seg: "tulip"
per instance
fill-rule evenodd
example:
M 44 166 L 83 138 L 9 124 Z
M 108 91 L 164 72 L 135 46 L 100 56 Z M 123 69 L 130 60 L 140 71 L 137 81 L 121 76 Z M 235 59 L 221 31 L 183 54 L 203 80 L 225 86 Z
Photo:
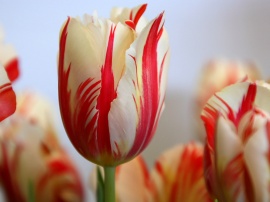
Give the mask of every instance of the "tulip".
M 205 140 L 205 133 L 203 125 L 199 117 L 202 110 L 207 101 L 214 93 L 219 91 L 225 87 L 234 83 L 242 81 L 247 80 L 253 81 L 261 79 L 261 76 L 258 68 L 252 63 L 245 62 L 239 61 L 216 59 L 217 60 L 212 60 L 207 63 L 203 68 L 200 74 L 198 83 L 198 87 L 196 91 L 195 98 L 195 103 L 196 107 L 195 110 L 195 114 L 197 122 L 196 132 L 200 137 L 201 139 Z
M 165 202 L 169 201 L 172 202 L 177 201 L 192 202 L 197 201 L 204 202 L 208 202 L 212 201 L 209 194 L 208 194 L 204 180 L 203 171 L 203 146 L 199 143 L 189 143 L 185 145 L 178 145 L 162 153 L 157 159 L 154 167 L 150 173 L 142 156 L 138 156 L 129 162 L 121 165 L 116 168 L 116 194 L 117 202 L 127 201 L 132 202 L 142 201 L 147 202 Z M 96 180 L 92 180 L 96 178 L 96 172 L 93 172 L 91 176 L 91 186 L 92 190 L 96 190 Z
M 19 74 L 19 60 L 16 52 L 13 46 L 9 44 L 5 44 L 4 41 L 4 33 L 0 28 L 0 64 L 2 64 L 5 68 L 7 72 L 8 76 L 8 77 L 11 81 L 12 82 L 16 80 L 18 78 Z
M 72 161 L 66 152 L 53 135 L 50 124 L 44 125 L 51 121 L 41 121 L 50 116 L 50 110 L 43 113 L 41 113 L 43 109 L 39 106 L 48 106 L 38 95 L 28 93 L 18 97 L 18 108 L 15 114 L 7 120 L 0 124 L 0 147 L 1 151 L 0 156 L 0 182 L 3 186 L 6 197 L 8 201 L 29 201 L 29 199 L 41 202 L 49 201 L 56 202 L 61 201 L 70 202 L 76 201 L 81 202 L 84 198 L 82 184 L 78 173 Z M 31 103 L 32 108 L 28 108 L 28 103 Z
M 157 202 L 168 202 L 166 201 L 175 202 L 179 201 L 192 202 L 197 201 L 204 202 L 208 202 L 212 201 L 207 191 L 204 179 L 203 172 L 203 146 L 198 143 L 191 143 L 184 145 L 179 145 L 168 150 L 161 155 L 157 160 L 155 164 L 154 170 L 152 172 L 152 176 L 154 187 L 153 196 L 154 196 L 152 201 Z
M 270 201 L 269 183 L 270 175 L 269 167 L 270 163 L 269 158 L 270 144 L 269 140 L 270 134 L 270 118 L 269 114 L 270 110 L 270 89 L 268 84 L 261 82 L 254 83 L 246 82 L 242 82 L 230 86 L 215 94 L 208 100 L 202 112 L 202 116 L 207 134 L 207 140 L 205 146 L 205 156 L 204 171 L 207 187 L 213 198 L 226 202 L 244 201 L 257 202 Z
M 164 28 L 164 12 L 148 23 L 139 23 L 142 15 L 146 8 L 146 4 L 130 9 L 116 9 L 112 13 L 112 19 L 99 19 L 96 15 L 92 16 L 85 15 L 84 23 L 76 18 L 69 18 L 64 24 L 60 33 L 60 39 L 58 73 L 58 85 L 60 110 L 63 123 L 70 140 L 79 153 L 88 160 L 105 167 L 105 189 L 111 193 L 105 193 L 105 201 L 114 200 L 114 178 L 115 166 L 130 160 L 143 151 L 149 143 L 155 132 L 164 104 L 165 90 L 169 56 L 168 36 Z
M 81 155 L 90 161 L 103 166 L 114 166 L 130 160 L 142 152 L 149 143 L 155 132 L 159 118 L 163 109 L 167 71 L 168 67 L 169 49 L 167 33 L 163 27 L 164 17 L 163 13 L 149 23 L 141 30 L 137 30 L 137 25 L 147 5 L 143 5 L 132 9 L 119 9 L 116 14 L 112 14 L 114 22 L 109 19 L 100 19 L 95 16 L 86 16 L 84 23 L 76 18 L 70 18 L 65 22 L 60 34 L 60 42 L 58 76 L 59 103 L 63 123 L 67 133 L 73 145 Z
M 0 122 L 15 112 L 16 106 L 16 97 L 5 69 L 0 64 Z

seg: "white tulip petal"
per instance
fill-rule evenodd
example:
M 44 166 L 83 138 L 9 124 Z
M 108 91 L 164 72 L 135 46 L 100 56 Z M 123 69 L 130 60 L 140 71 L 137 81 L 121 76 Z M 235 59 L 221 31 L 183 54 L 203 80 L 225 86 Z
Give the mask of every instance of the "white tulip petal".
M 230 161 L 231 161 L 242 152 L 243 146 L 241 140 L 236 133 L 236 129 L 230 121 L 226 120 L 223 117 L 219 117 L 217 122 L 217 126 L 215 140 L 216 146 L 216 153 L 217 167 L 218 165 L 217 171 L 221 175 Z
M 248 172 L 251 178 L 252 184 L 249 186 L 252 186 L 255 197 L 255 202 L 260 202 L 269 201 L 270 197 L 269 190 L 269 183 L 270 179 L 269 166 L 268 156 L 267 154 L 269 151 L 269 141 L 266 127 L 260 127 L 249 139 L 244 149 L 244 157 L 247 167 Z M 264 119 L 265 120 L 260 120 L 261 124 L 267 125 L 266 124 L 266 120 Z

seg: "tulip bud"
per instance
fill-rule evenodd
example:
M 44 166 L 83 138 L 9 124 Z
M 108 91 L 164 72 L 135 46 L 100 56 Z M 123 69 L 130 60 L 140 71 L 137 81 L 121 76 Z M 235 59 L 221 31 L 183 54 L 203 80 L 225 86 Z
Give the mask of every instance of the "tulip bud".
M 101 19 L 96 16 L 86 16 L 84 21 L 69 17 L 62 27 L 60 34 L 58 76 L 59 103 L 63 123 L 70 140 L 79 153 L 90 161 L 103 166 L 114 166 L 130 160 L 143 151 L 153 137 L 164 106 L 164 101 L 169 55 L 168 37 L 164 27 L 164 13 L 147 23 L 140 31 L 136 28 L 147 5 L 143 5 L 130 10 L 120 9 L 113 19 Z

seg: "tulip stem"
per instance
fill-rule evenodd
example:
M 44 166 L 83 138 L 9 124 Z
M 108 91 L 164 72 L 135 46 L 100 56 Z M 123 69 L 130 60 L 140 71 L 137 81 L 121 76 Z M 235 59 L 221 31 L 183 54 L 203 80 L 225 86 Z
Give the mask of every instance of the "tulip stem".
M 105 202 L 115 202 L 115 167 L 113 166 L 104 166 L 105 180 L 104 178 L 105 186 L 105 190 L 104 194 Z

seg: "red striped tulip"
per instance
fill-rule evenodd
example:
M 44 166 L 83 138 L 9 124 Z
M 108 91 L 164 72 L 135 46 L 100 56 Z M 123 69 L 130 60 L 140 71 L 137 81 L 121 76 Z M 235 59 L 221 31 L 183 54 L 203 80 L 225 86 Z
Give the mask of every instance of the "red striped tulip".
M 6 118 L 15 112 L 16 106 L 16 97 L 11 85 L 10 81 L 8 77 L 5 69 L 0 65 L 0 121 L 4 120 Z
M 240 81 L 249 80 L 253 81 L 261 79 L 261 76 L 258 68 L 254 64 L 246 62 L 236 61 L 224 60 L 218 59 L 220 60 L 212 60 L 207 63 L 203 68 L 200 74 L 196 96 L 195 100 L 196 108 L 195 114 L 198 121 L 198 133 L 204 141 L 205 137 L 205 133 L 203 125 L 199 119 L 201 111 L 209 98 L 216 92 L 220 91 L 222 89 L 227 86 L 235 83 Z
M 261 202 L 270 200 L 269 182 L 270 174 L 269 168 L 270 162 L 269 158 L 270 152 L 270 93 L 269 86 L 265 83 L 254 83 L 245 82 L 232 85 L 215 94 L 209 99 L 202 112 L 202 118 L 204 122 L 207 134 L 207 141 L 205 147 L 205 160 L 204 171 L 208 189 L 214 198 L 216 198 L 220 201 L 227 201 L 234 202 L 238 201 Z
M 5 68 L 7 72 L 8 76 L 11 81 L 12 82 L 18 78 L 19 74 L 19 60 L 16 52 L 12 45 L 4 43 L 4 34 L 2 30 L 0 28 L 0 64 L 2 64 Z
M 141 201 L 148 202 L 175 202 L 179 201 L 190 202 L 198 201 L 203 202 L 210 202 L 212 201 L 207 191 L 203 174 L 203 145 L 194 143 L 190 143 L 186 145 L 179 145 L 168 150 L 161 154 L 156 161 L 155 166 L 151 173 L 149 172 L 145 163 L 141 156 L 136 157 L 131 161 L 121 165 L 116 168 L 116 196 L 118 202 L 126 201 L 133 202 Z M 95 182 L 92 180 L 93 189 L 95 190 Z M 93 179 L 96 173 L 90 177 Z
M 41 113 L 43 109 L 38 110 L 39 106 L 44 106 L 44 100 L 40 104 L 41 98 L 35 95 L 28 94 L 24 97 L 19 97 L 18 111 L 11 117 L 7 120 L 1 123 L 0 129 L 0 182 L 3 187 L 7 200 L 11 202 L 16 201 L 29 201 L 30 197 L 29 195 L 30 185 L 33 192 L 33 200 L 42 202 L 49 201 L 56 202 L 60 201 L 67 202 L 83 201 L 83 189 L 79 175 L 72 161 L 52 134 L 51 135 L 50 125 L 45 126 L 44 123 L 49 123 L 49 121 L 45 122 L 40 121 L 48 118 L 49 110 L 45 114 Z M 28 102 L 22 102 L 22 100 L 26 101 L 28 99 L 32 107 L 28 113 L 27 109 Z
M 152 176 L 154 187 L 154 196 L 153 201 L 158 202 L 168 202 L 166 201 L 175 202 L 181 201 L 190 202 L 198 201 L 203 202 L 208 202 L 212 201 L 207 191 L 203 175 L 203 146 L 199 144 L 191 143 L 186 145 L 181 145 L 172 148 L 161 155 L 156 162 Z
M 100 19 L 95 16 L 86 16 L 84 23 L 76 18 L 69 18 L 64 24 L 60 34 L 60 43 L 58 73 L 59 103 L 63 124 L 72 143 L 79 153 L 87 159 L 97 164 L 105 166 L 113 166 L 128 161 L 143 151 L 153 137 L 163 108 L 169 55 L 168 35 L 163 27 L 164 17 L 163 13 L 139 30 L 137 26 L 147 5 L 143 5 L 132 9 L 121 9 L 117 14 L 113 14 L 113 21 L 109 19 Z

